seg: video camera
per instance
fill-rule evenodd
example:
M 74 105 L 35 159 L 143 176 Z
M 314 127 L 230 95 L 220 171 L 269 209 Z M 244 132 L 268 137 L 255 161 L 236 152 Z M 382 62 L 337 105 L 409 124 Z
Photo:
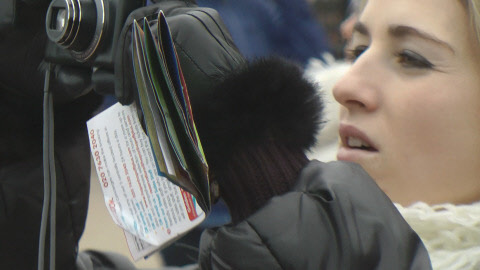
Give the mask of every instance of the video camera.
M 6 33 L 6 37 L 12 36 L 11 32 L 19 32 L 19 27 L 24 28 L 30 23 L 38 24 L 40 16 L 44 18 L 44 34 L 48 37 L 45 45 L 39 43 L 38 46 L 45 46 L 43 61 L 56 64 L 57 76 L 57 88 L 66 90 L 62 91 L 73 98 L 82 95 L 86 88 L 93 89 L 102 94 L 108 93 L 113 95 L 114 81 L 114 63 L 119 37 L 128 15 L 134 10 L 146 5 L 146 0 L 2 0 L 0 6 L 0 34 Z M 37 30 L 39 25 L 34 25 Z
M 49 5 L 46 18 L 46 33 L 51 42 L 47 46 L 45 60 L 54 63 L 65 64 L 70 64 L 83 63 L 89 66 L 112 68 L 116 45 L 120 32 L 129 13 L 134 10 L 145 5 L 145 0 L 53 0 Z
M 146 5 L 145 0 L 52 0 L 48 8 L 45 22 L 46 32 L 50 42 L 46 45 L 45 60 L 51 63 L 74 66 L 79 65 L 93 68 L 91 78 L 96 92 L 113 94 L 114 84 L 114 59 L 120 33 L 127 17 L 132 11 Z

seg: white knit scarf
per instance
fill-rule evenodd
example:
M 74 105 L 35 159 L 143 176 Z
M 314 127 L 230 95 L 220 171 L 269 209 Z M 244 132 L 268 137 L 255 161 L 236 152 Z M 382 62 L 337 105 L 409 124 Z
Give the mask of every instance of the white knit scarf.
M 406 220 L 417 233 L 423 241 L 429 253 L 434 270 L 480 270 L 480 202 L 475 203 L 468 205 L 460 205 L 444 204 L 431 206 L 420 202 L 407 207 L 403 207 L 397 203 L 396 206 Z

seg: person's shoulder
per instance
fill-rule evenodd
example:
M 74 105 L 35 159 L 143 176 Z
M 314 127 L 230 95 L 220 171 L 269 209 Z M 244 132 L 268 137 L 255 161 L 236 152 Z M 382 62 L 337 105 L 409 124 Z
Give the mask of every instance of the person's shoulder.
M 415 249 L 424 253 L 424 248 L 418 238 L 402 218 L 393 204 L 358 164 L 340 161 L 325 163 L 318 161 L 311 161 L 301 172 L 296 186 L 290 192 L 272 198 L 261 208 L 242 222 L 207 231 L 202 236 L 204 258 L 211 264 L 227 265 L 235 269 L 318 269 L 325 266 L 329 269 L 353 269 L 358 266 L 362 268 L 381 263 L 382 267 L 396 265 L 400 267 L 388 269 L 406 269 L 416 257 Z M 427 262 L 428 256 L 421 256 L 417 258 L 420 263 Z
M 354 217 L 366 214 L 370 215 L 373 213 L 381 219 L 399 219 L 401 223 L 403 221 L 393 203 L 366 171 L 360 165 L 356 163 L 344 161 L 336 161 L 324 162 L 312 160 L 301 172 L 294 191 L 303 192 L 309 196 L 328 201 L 331 206 L 339 209 L 338 211 L 345 212 Z M 351 208 L 354 204 L 355 209 Z
M 260 232 L 257 232 L 249 221 L 246 220 L 234 225 L 230 224 L 215 228 L 211 228 L 204 231 L 201 236 L 199 254 L 199 262 L 203 269 L 284 269 L 273 255 L 271 248 L 264 241 Z
M 369 189 L 374 189 L 371 191 L 380 191 L 380 190 L 372 178 L 366 173 L 361 166 L 356 163 L 343 161 L 334 161 L 324 162 L 316 160 L 311 160 L 300 173 L 299 178 L 294 190 L 305 191 L 312 191 L 318 188 L 351 189 L 357 186 L 362 186 Z

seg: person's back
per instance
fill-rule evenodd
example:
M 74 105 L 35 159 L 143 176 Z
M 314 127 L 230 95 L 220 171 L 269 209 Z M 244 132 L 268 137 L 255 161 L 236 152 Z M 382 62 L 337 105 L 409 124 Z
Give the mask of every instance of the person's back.
M 391 201 L 358 165 L 346 162 L 323 163 L 309 160 L 304 153 L 313 144 L 322 120 L 321 112 L 323 104 L 314 86 L 304 79 L 303 71 L 289 61 L 277 59 L 263 59 L 249 64 L 228 76 L 205 98 L 196 115 L 196 122 L 213 180 L 220 186 L 220 195 L 229 208 L 233 223 L 205 231 L 201 237 L 199 262 L 202 269 L 431 269 L 429 257 L 420 239 L 401 216 Z

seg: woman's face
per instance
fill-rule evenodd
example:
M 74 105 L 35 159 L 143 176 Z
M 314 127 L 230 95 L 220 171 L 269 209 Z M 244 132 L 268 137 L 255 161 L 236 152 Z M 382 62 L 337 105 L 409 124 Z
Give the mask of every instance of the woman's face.
M 334 96 L 342 105 L 340 134 L 342 145 L 338 153 L 338 159 L 359 163 L 375 180 L 393 201 L 406 205 L 419 201 L 431 203 L 467 203 L 480 200 L 480 47 L 469 22 L 467 11 L 460 1 L 448 0 L 369 0 L 356 25 L 349 49 L 354 59 L 352 68 L 334 87 Z

